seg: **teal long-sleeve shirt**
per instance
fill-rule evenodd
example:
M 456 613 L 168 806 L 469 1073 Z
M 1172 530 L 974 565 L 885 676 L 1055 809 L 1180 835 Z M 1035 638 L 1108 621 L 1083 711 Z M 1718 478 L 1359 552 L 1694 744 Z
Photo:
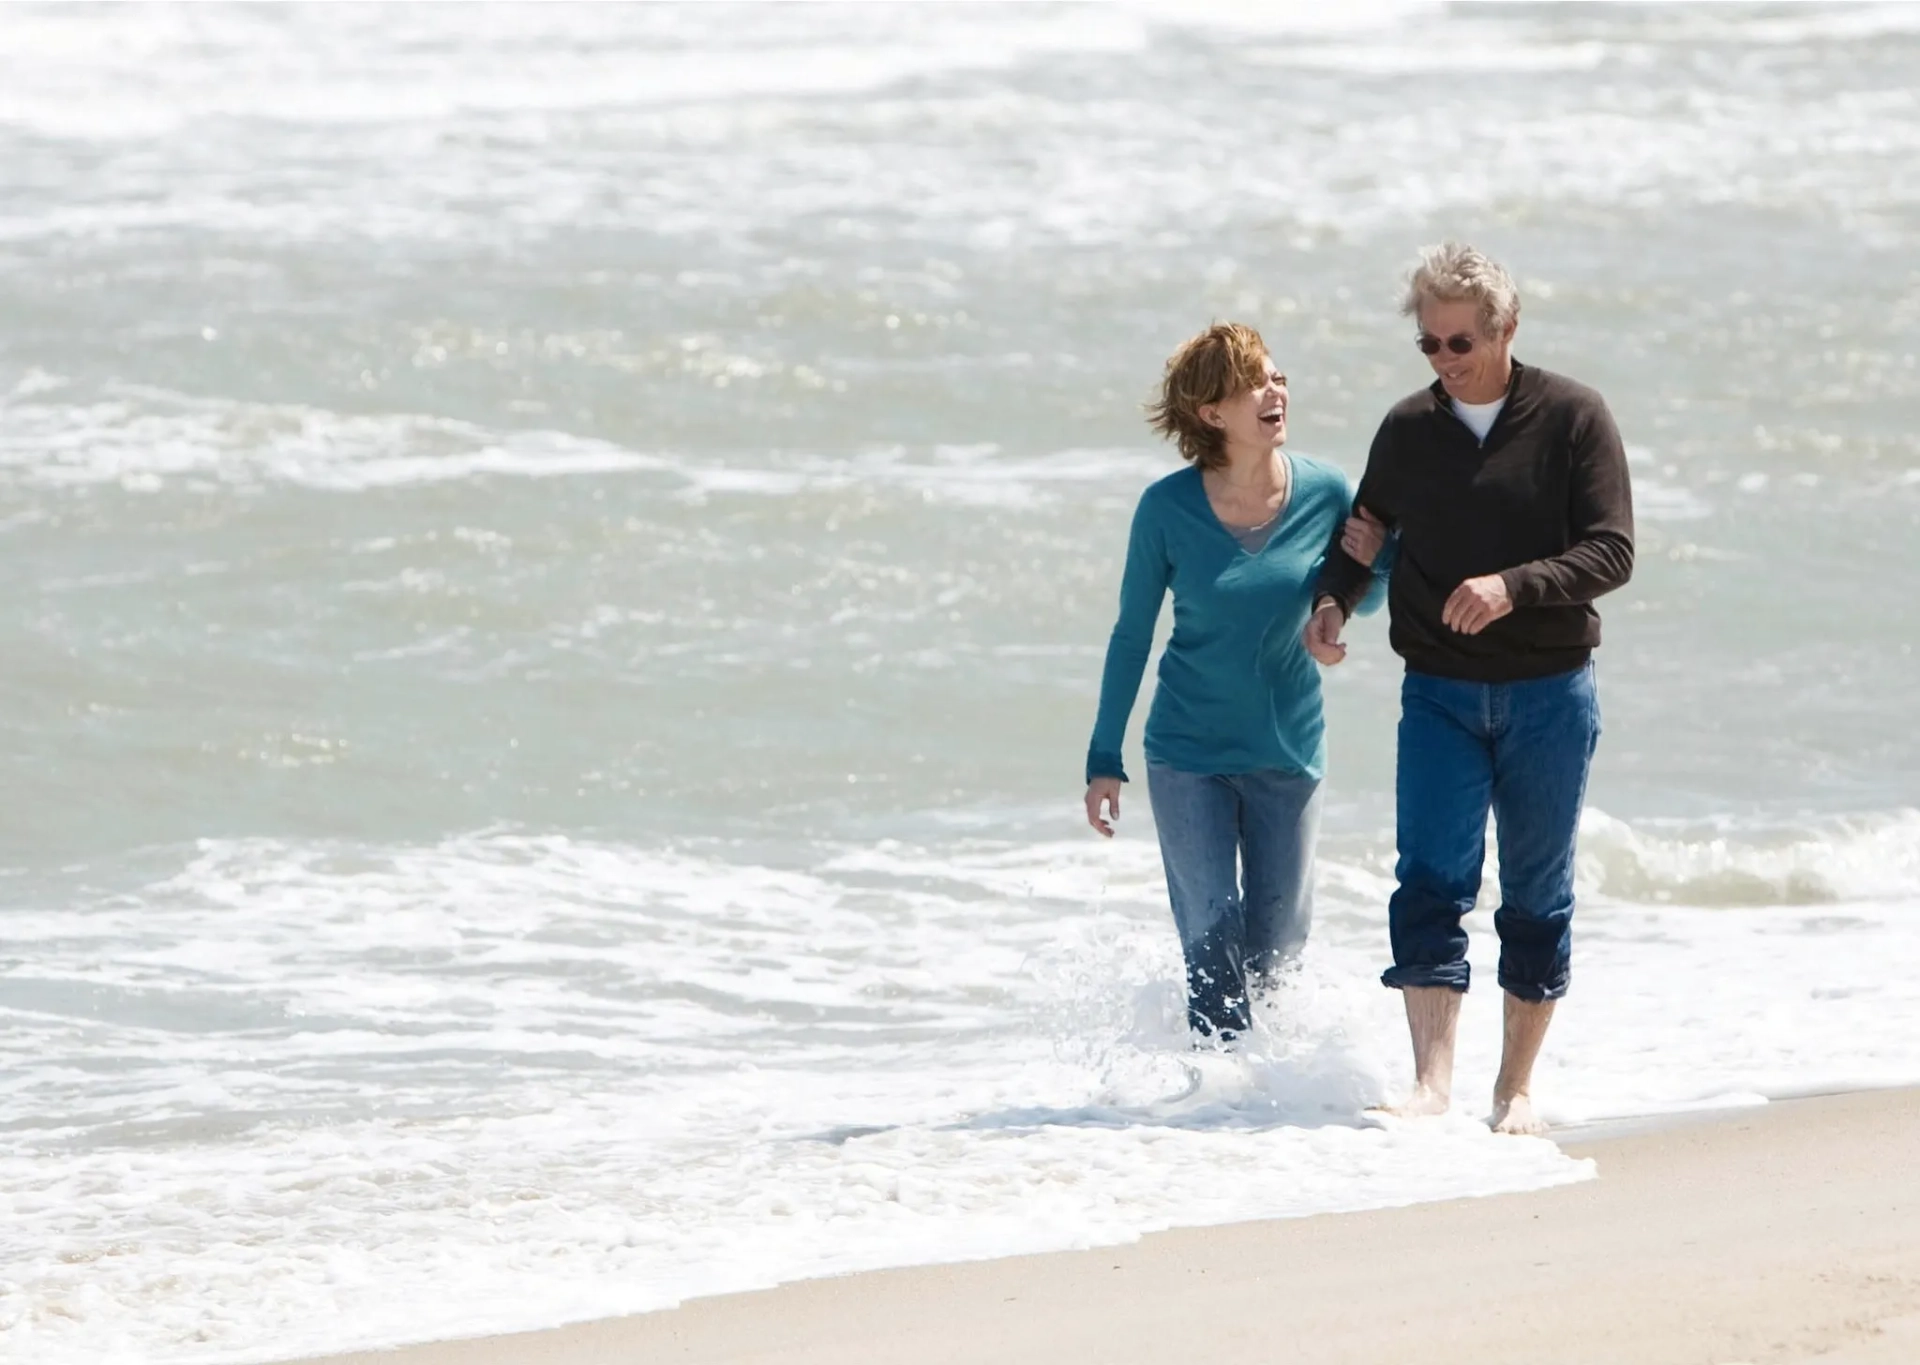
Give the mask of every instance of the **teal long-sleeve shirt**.
M 1102 776 L 1126 779 L 1121 750 L 1127 723 L 1151 649 L 1154 629 L 1166 591 L 1173 592 L 1173 630 L 1162 657 L 1143 741 L 1147 760 L 1191 773 L 1224 774 L 1277 769 L 1318 778 L 1324 774 L 1324 725 L 1319 670 L 1301 641 L 1317 574 L 1335 530 L 1351 512 L 1352 492 L 1341 470 L 1311 458 L 1291 455 L 1292 490 L 1282 518 L 1258 554 L 1245 549 L 1212 512 L 1198 468 L 1188 466 L 1147 487 L 1133 518 L 1115 625 L 1107 650 L 1097 714 L 1087 760 L 1087 780 Z M 1394 547 L 1389 545 L 1376 560 L 1372 587 L 1357 608 L 1362 615 L 1379 609 Z

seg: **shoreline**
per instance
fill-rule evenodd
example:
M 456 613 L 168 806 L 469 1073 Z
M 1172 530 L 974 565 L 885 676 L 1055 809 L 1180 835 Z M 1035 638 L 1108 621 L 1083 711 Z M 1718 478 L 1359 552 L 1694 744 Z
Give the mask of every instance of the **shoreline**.
M 1600 1178 L 1536 1191 L 1159 1232 L 1113 1247 L 870 1271 L 688 1301 L 668 1310 L 521 1333 L 354 1352 L 279 1365 L 557 1365 L 663 1360 L 699 1365 L 804 1362 L 808 1365 L 1092 1360 L 1131 1365 L 1203 1354 L 1338 1363 L 1423 1358 L 1532 1365 L 1736 1365 L 1819 1360 L 1824 1365 L 1911 1365 L 1920 1351 L 1920 1088 L 1854 1092 L 1594 1123 L 1550 1134 L 1571 1156 L 1596 1160 Z

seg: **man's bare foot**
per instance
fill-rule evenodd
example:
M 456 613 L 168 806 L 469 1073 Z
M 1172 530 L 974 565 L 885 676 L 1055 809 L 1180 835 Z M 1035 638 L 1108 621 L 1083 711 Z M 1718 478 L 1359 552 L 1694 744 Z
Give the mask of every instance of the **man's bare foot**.
M 1539 1135 L 1547 1132 L 1547 1125 L 1536 1116 L 1529 1094 L 1521 1093 L 1504 1098 L 1496 1097 L 1489 1124 L 1493 1132 L 1508 1135 Z
M 1526 1001 L 1508 992 L 1504 999 L 1502 1061 L 1493 1087 L 1494 1103 L 1489 1125 L 1496 1134 L 1537 1135 L 1546 1132 L 1546 1125 L 1537 1117 L 1530 1095 L 1532 1071 L 1555 1008 L 1554 1000 Z
M 1455 1036 L 1462 994 L 1446 987 L 1410 987 L 1402 991 L 1414 1054 L 1414 1089 L 1408 1097 L 1397 1104 L 1382 1107 L 1378 1112 L 1405 1119 L 1443 1115 L 1449 1110 L 1454 1063 Z
M 1438 1116 L 1446 1113 L 1450 1106 L 1450 1095 L 1425 1085 L 1417 1085 L 1411 1094 L 1400 1103 L 1382 1107 L 1380 1112 L 1404 1119 Z

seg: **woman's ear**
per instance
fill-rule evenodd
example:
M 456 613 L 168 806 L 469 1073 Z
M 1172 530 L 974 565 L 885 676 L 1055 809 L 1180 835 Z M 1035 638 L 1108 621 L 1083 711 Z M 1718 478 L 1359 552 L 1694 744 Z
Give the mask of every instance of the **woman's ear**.
M 1214 404 L 1203 404 L 1196 409 L 1196 415 L 1208 425 L 1217 429 L 1224 429 L 1224 421 L 1220 415 L 1218 406 Z

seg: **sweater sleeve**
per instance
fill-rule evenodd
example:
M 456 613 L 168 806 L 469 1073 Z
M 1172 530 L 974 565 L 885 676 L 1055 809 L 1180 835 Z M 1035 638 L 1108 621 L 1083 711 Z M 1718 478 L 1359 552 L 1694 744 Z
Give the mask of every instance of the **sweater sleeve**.
M 1509 568 L 1501 574 L 1515 607 L 1580 605 L 1628 582 L 1634 561 L 1634 530 L 1629 472 L 1620 434 L 1604 402 L 1596 395 L 1576 414 L 1569 433 L 1571 444 L 1568 517 L 1569 545 L 1562 553 Z
M 1363 616 L 1375 614 L 1387 601 L 1389 584 L 1393 567 L 1398 558 L 1399 546 L 1399 533 L 1390 531 L 1370 567 L 1370 579 L 1364 595 L 1355 606 L 1353 615 Z
M 1391 537 L 1371 568 L 1354 561 L 1341 546 L 1343 523 L 1334 528 L 1312 595 L 1313 602 L 1326 595 L 1334 597 L 1349 620 L 1357 613 L 1376 611 L 1384 597 L 1388 573 L 1397 554 L 1397 535 Z M 1394 523 L 1386 519 L 1374 497 L 1391 442 L 1389 418 L 1377 432 L 1369 452 L 1368 462 L 1352 506 L 1367 506 L 1386 521 L 1391 533 Z
M 1103 776 L 1127 780 L 1121 753 L 1126 727 L 1150 654 L 1154 629 L 1171 578 L 1165 535 L 1150 493 L 1142 496 L 1133 519 L 1119 597 L 1118 616 L 1108 644 L 1095 723 L 1086 763 L 1086 781 Z

